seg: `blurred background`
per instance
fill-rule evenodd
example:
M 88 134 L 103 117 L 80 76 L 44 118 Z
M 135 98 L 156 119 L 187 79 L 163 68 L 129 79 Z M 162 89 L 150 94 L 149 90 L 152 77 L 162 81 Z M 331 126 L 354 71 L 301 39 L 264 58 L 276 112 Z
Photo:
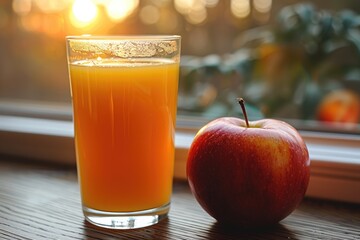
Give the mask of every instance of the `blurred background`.
M 240 96 L 246 99 L 249 116 L 253 120 L 265 117 L 283 119 L 292 123 L 299 129 L 360 133 L 360 2 L 356 0 L 316 0 L 308 2 L 289 0 L 23 0 L 0 0 L 0 111 L 13 103 L 20 103 L 37 105 L 64 106 L 71 113 L 71 101 L 66 59 L 65 36 L 85 34 L 101 35 L 140 34 L 177 34 L 182 36 L 182 53 L 178 108 L 179 119 L 185 119 L 182 124 L 187 124 L 196 119 L 210 120 L 220 116 L 242 116 L 236 99 Z M 56 112 L 60 108 L 54 107 L 47 110 Z

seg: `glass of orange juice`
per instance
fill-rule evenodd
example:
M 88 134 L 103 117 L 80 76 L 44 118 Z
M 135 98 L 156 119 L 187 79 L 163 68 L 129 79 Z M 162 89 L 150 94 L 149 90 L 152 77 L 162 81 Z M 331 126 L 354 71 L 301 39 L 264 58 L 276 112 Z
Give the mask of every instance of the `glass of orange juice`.
M 76 154 L 78 174 L 84 216 L 89 222 L 102 227 L 121 229 L 138 228 L 155 224 L 167 216 L 169 210 L 172 188 L 174 156 L 174 138 L 176 115 L 180 52 L 180 36 L 70 36 L 66 38 L 68 62 L 73 109 Z

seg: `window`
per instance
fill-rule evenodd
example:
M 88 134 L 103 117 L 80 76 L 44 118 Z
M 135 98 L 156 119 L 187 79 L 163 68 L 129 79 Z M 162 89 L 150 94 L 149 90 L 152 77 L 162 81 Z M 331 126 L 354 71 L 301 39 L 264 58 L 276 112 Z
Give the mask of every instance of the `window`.
M 299 129 L 307 142 L 313 159 L 313 185 L 309 195 L 359 202 L 360 176 L 360 67 L 360 6 L 357 0 L 331 1 L 313 0 L 311 4 L 293 0 L 274 1 L 270 0 L 130 0 L 126 1 L 98 0 L 12 0 L 0 2 L 0 151 L 4 153 L 74 163 L 71 117 L 71 102 L 66 62 L 65 35 L 92 34 L 182 34 L 182 57 L 178 107 L 177 162 L 177 176 L 184 177 L 184 165 L 189 144 L 197 129 L 211 119 L 221 116 L 241 116 L 241 111 L 236 102 L 238 95 L 245 98 L 251 120 L 266 117 L 284 119 Z M 323 184 L 337 186 L 336 190 L 324 188 Z

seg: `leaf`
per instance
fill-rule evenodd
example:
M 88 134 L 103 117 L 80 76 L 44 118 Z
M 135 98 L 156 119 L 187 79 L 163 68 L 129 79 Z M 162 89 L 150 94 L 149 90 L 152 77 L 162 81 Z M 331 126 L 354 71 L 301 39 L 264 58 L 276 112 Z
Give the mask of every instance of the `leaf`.
M 345 80 L 350 81 L 360 81 L 360 69 L 356 68 L 351 70 L 345 75 Z
M 360 52 L 360 31 L 357 29 L 353 29 L 349 30 L 347 35 L 346 36 L 347 40 L 348 40 L 352 43 L 353 43 L 355 47 L 356 47 L 359 52 Z
M 212 54 L 207 56 L 202 59 L 202 68 L 204 68 L 206 74 L 210 74 L 214 72 L 219 71 L 220 66 L 222 62 L 222 60 L 220 56 L 215 54 Z
M 347 29 L 355 28 L 360 26 L 360 16 L 356 15 L 353 11 L 349 10 L 343 10 L 345 11 L 341 11 L 338 15 L 338 17 L 341 23 L 341 28 L 345 31 L 349 30 Z
M 202 114 L 202 116 L 210 119 L 219 117 L 228 115 L 228 110 L 227 106 L 223 103 L 219 102 L 216 102 L 213 104 L 205 110 Z
M 335 32 L 333 24 L 334 20 L 333 16 L 328 12 L 326 11 L 322 11 L 320 12 L 319 13 L 319 18 L 320 32 L 320 36 L 322 40 L 327 40 L 332 37 L 333 37 Z
M 316 11 L 313 5 L 311 4 L 297 4 L 299 5 L 295 5 L 294 8 L 295 11 L 299 17 L 301 21 L 301 22 L 306 23 L 310 23 L 314 20 L 314 16 L 316 13 Z
M 306 119 L 313 119 L 315 116 L 316 111 L 318 104 L 319 103 L 321 99 L 323 94 L 321 89 L 319 85 L 316 83 L 312 82 L 308 82 L 305 87 L 304 95 L 303 99 L 304 99 L 302 107 L 303 118 Z

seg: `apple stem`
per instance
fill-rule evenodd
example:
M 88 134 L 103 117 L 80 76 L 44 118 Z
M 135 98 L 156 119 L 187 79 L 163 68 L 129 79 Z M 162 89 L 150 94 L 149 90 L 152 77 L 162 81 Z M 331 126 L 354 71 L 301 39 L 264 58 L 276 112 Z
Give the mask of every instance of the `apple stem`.
M 240 105 L 245 119 L 246 125 L 249 129 L 249 124 L 247 115 L 245 105 L 245 100 L 244 102 L 243 98 L 237 98 L 238 102 Z

